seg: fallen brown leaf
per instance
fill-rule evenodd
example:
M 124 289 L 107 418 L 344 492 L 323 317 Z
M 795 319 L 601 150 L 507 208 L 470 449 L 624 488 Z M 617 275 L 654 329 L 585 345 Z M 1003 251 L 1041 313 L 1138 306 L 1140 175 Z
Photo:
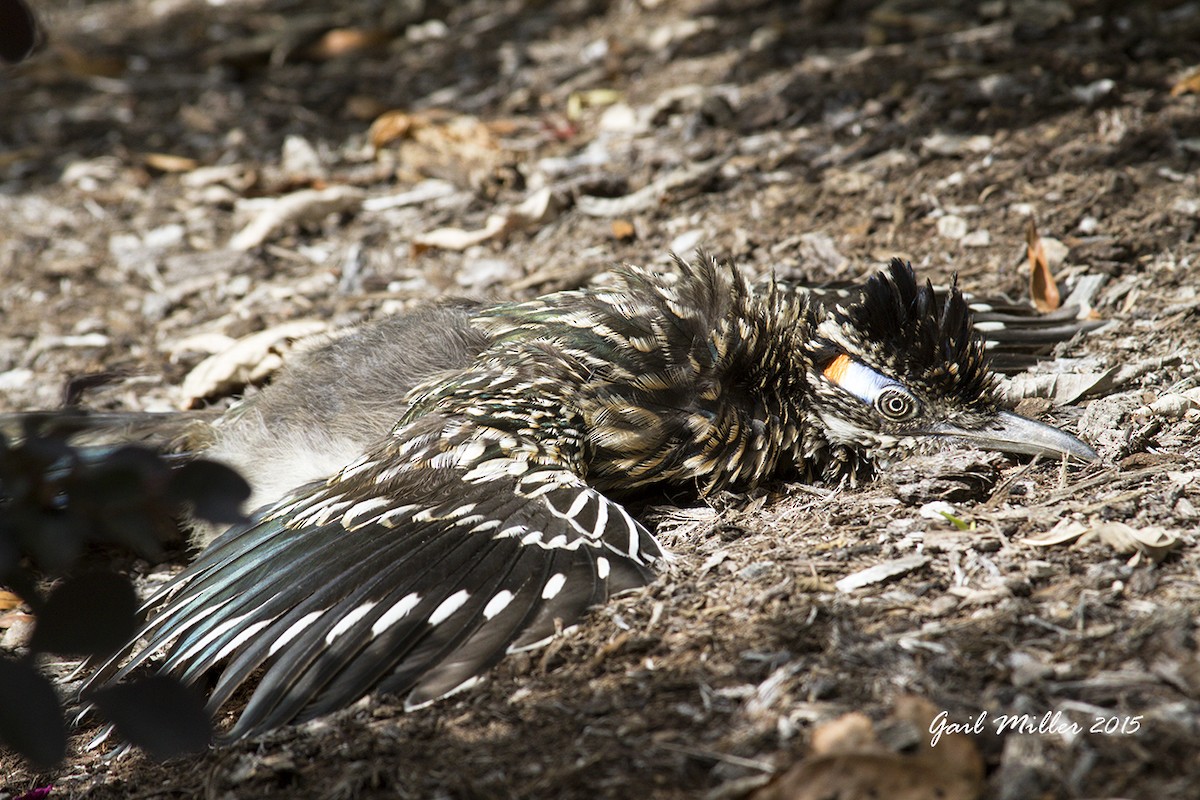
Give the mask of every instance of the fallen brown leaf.
M 982 793 L 984 765 L 975 743 L 964 733 L 945 733 L 933 746 L 929 732 L 939 712 L 930 702 L 918 697 L 905 696 L 897 700 L 888 723 L 889 727 L 905 726 L 916 737 L 914 748 L 895 753 L 880 742 L 865 714 L 854 712 L 819 726 L 813 735 L 813 755 L 791 768 L 751 796 L 753 800 L 816 800 L 835 797 L 839 800 L 865 800 L 877 798 L 896 800 L 975 800 Z
M 1195 67 L 1188 72 L 1173 85 L 1170 91 L 1171 97 L 1176 97 L 1186 94 L 1200 94 L 1200 67 Z
M 1072 543 L 1078 540 L 1081 545 L 1097 539 L 1120 554 L 1134 554 L 1155 562 L 1161 561 L 1182 542 L 1177 533 L 1155 526 L 1136 528 L 1122 522 L 1111 521 L 1098 524 L 1090 527 L 1076 520 L 1063 519 L 1050 530 L 1022 539 L 1022 543 L 1040 547 L 1048 547 Z
M 11 609 L 21 604 L 22 600 L 19 596 L 11 592 L 4 590 L 0 590 L 0 611 Z
M 521 128 L 514 120 L 485 121 L 472 115 L 459 114 L 442 109 L 431 109 L 411 112 L 395 109 L 382 113 L 370 126 L 368 137 L 377 152 L 387 148 L 393 152 L 399 178 L 404 181 L 435 177 L 478 188 L 504 173 L 506 165 L 511 166 L 513 154 L 505 150 L 504 137 Z
M 903 557 L 876 564 L 843 577 L 834 584 L 839 592 L 850 592 L 918 569 L 929 563 L 931 559 L 923 555 Z
M 860 712 L 850 712 L 834 719 L 823 722 L 815 727 L 812 736 L 811 745 L 814 755 L 820 755 L 850 751 L 865 747 L 872 747 L 877 744 L 870 718 Z
M 1026 238 L 1030 267 L 1030 295 L 1036 308 L 1043 313 L 1057 309 L 1062 302 L 1051 270 L 1045 247 L 1032 218 L 1026 226 Z
M 368 132 L 368 136 L 373 146 L 378 149 L 391 142 L 406 136 L 418 119 L 404 111 L 392 109 L 381 114 L 372 123 Z
M 1121 522 L 1109 521 L 1096 526 L 1089 533 L 1099 537 L 1100 541 L 1113 548 L 1116 552 L 1124 554 L 1137 553 L 1155 562 L 1159 562 L 1182 542 L 1177 533 L 1155 526 L 1136 528 Z

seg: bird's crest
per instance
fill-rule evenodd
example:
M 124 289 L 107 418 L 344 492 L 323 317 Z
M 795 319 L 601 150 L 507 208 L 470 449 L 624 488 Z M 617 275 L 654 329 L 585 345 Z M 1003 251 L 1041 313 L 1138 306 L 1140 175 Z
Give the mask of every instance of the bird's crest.
M 983 340 L 973 329 L 970 310 L 955 281 L 940 301 L 930 283 L 919 285 L 910 265 L 896 258 L 882 271 L 870 278 L 864 288 L 861 302 L 838 310 L 837 315 L 857 333 L 863 345 L 872 347 L 881 361 L 896 363 L 899 373 L 932 386 L 939 386 L 947 393 L 966 403 L 978 401 L 993 392 L 995 381 L 989 368 Z

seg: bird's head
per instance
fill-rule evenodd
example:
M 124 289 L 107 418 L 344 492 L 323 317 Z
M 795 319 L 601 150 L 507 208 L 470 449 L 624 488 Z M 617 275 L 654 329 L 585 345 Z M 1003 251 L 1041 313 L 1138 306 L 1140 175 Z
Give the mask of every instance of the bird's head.
M 809 383 L 814 397 L 810 412 L 818 418 L 826 443 L 848 461 L 885 462 L 900 454 L 927 449 L 953 439 L 984 449 L 1015 453 L 1069 456 L 1085 462 L 1096 458 L 1095 452 L 1079 439 L 1056 428 L 1000 409 L 995 378 L 989 368 L 982 339 L 973 330 L 968 305 L 955 286 L 940 300 L 928 284 L 919 287 L 910 266 L 895 258 L 886 269 L 869 280 L 859 301 L 836 306 L 823 316 L 809 346 Z

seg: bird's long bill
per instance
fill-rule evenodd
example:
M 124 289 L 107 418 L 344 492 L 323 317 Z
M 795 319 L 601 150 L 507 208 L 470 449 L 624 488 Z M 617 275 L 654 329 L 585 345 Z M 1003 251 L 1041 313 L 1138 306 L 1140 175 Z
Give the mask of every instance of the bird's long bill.
M 1010 412 L 1000 411 L 996 415 L 992 423 L 979 429 L 965 429 L 947 423 L 932 431 L 937 434 L 956 438 L 981 449 L 1013 453 L 1059 457 L 1067 455 L 1081 461 L 1092 461 L 1098 457 L 1097 453 L 1083 441 L 1055 427 Z

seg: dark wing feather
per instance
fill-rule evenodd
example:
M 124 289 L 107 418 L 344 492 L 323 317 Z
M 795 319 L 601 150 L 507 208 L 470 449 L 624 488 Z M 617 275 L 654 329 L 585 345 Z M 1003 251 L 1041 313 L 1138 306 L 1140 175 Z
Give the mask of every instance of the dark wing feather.
M 576 623 L 587 608 L 615 593 L 648 583 L 663 553 L 651 535 L 624 510 L 583 481 L 581 425 L 573 415 L 570 393 L 581 378 L 564 358 L 532 347 L 509 354 L 504 366 L 484 365 L 420 394 L 403 424 L 369 453 L 326 483 L 298 489 L 250 525 L 230 530 L 148 603 L 158 611 L 138 635 L 148 643 L 137 653 L 133 644 L 98 671 L 89 683 L 123 679 L 166 646 L 168 651 L 157 669 L 193 684 L 212 668 L 221 670 L 208 707 L 215 714 L 251 679 L 262 674 L 248 703 L 225 738 L 248 736 L 343 707 L 371 691 L 409 692 L 408 706 L 421 705 L 464 686 L 512 650 L 529 647 Z

